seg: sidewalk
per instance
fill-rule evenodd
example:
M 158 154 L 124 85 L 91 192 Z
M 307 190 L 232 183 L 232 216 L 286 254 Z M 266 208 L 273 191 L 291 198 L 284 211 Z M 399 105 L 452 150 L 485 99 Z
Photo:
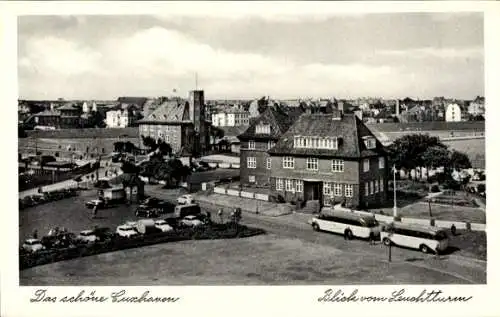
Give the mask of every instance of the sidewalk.
M 195 200 L 218 207 L 227 208 L 241 208 L 244 212 L 257 213 L 268 216 L 279 216 L 289 214 L 293 212 L 291 206 L 283 204 L 279 204 L 258 200 L 212 193 L 212 194 L 196 193 L 193 195 Z

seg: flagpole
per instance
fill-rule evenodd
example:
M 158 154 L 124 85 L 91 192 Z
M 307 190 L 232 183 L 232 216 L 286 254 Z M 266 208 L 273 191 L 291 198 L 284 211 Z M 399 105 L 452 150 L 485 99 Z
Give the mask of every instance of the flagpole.
M 393 212 L 393 216 L 396 217 L 397 217 L 397 207 L 396 190 L 396 167 L 394 163 L 393 170 L 393 197 L 394 201 Z

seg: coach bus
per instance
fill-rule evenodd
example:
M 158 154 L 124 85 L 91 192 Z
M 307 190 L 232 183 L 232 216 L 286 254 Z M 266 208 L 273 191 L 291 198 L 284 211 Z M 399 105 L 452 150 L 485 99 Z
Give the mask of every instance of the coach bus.
M 382 228 L 381 236 L 381 240 L 386 246 L 393 245 L 410 248 L 417 249 L 424 253 L 434 252 L 438 254 L 444 251 L 448 248 L 448 237 L 446 233 L 443 229 L 432 227 L 413 225 L 398 223 L 394 223 Z
M 342 212 L 338 211 L 330 215 L 322 214 L 313 218 L 310 222 L 314 230 L 319 231 L 325 231 L 334 233 L 343 234 L 346 239 L 350 240 L 355 237 L 362 238 L 369 238 L 374 239 L 380 235 L 380 226 L 378 222 L 374 217 L 348 212 Z

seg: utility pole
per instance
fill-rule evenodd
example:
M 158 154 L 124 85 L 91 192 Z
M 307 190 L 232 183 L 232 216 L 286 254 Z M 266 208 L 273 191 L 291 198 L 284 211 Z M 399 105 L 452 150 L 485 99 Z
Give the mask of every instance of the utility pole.
M 394 163 L 393 170 L 393 197 L 394 201 L 393 212 L 393 216 L 396 217 L 397 215 L 397 207 L 396 190 L 396 167 Z

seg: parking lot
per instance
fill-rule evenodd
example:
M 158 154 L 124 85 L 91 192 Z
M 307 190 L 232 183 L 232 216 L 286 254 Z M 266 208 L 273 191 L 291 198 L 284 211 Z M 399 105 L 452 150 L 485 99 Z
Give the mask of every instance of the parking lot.
M 79 196 L 45 204 L 19 211 L 19 242 L 31 236 L 34 230 L 38 230 L 38 236 L 40 237 L 47 234 L 50 229 L 56 226 L 68 229 L 68 231 L 76 233 L 85 229 L 91 229 L 95 226 L 100 226 L 108 227 L 115 231 L 116 226 L 128 220 L 135 220 L 135 205 L 121 205 L 111 208 L 99 210 L 97 217 L 93 219 L 91 213 L 92 210 L 85 208 L 85 201 L 97 198 L 97 191 L 93 189 L 85 191 L 81 191 Z

